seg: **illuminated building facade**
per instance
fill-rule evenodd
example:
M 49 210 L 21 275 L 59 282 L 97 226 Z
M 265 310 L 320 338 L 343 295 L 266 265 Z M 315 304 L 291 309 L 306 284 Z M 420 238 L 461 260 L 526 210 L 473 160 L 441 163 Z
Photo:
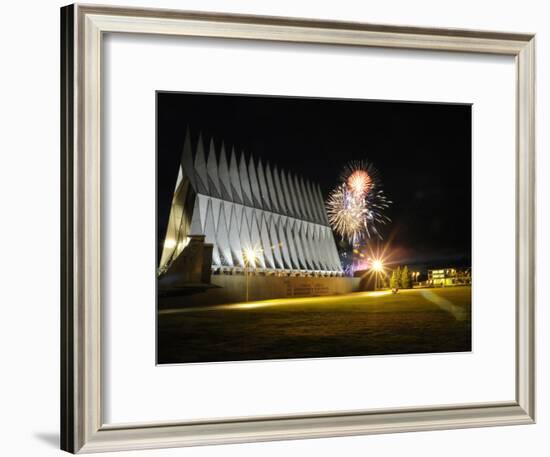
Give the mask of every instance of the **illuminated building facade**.
M 432 286 L 439 287 L 458 285 L 467 285 L 471 284 L 471 274 L 470 269 L 461 270 L 454 268 L 444 268 L 442 269 L 438 269 L 428 270 L 428 284 Z
M 159 266 L 159 273 L 169 272 L 171 266 L 186 249 L 192 239 L 203 236 L 205 244 L 212 245 L 211 268 L 214 273 L 227 274 L 238 273 L 248 266 L 259 274 L 318 276 L 342 276 L 343 272 L 332 231 L 329 226 L 320 187 L 310 181 L 256 158 L 222 144 L 217 148 L 212 138 L 206 146 L 200 134 L 196 144 L 192 144 L 190 132 L 187 131 L 179 167 L 179 171 Z

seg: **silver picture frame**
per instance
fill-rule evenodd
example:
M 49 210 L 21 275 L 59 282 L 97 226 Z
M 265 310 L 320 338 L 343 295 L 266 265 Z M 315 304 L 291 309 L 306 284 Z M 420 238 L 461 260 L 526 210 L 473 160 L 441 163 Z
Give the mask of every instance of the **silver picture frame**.
M 224 14 L 84 5 L 70 5 L 61 9 L 61 227 L 61 316 L 61 448 L 72 453 L 81 453 L 291 439 L 521 424 L 532 424 L 535 419 L 535 140 L 534 132 L 535 80 L 535 36 L 530 34 L 427 28 Z M 101 328 L 101 140 L 100 103 L 101 99 L 102 41 L 105 34 L 110 32 L 149 35 L 163 35 L 331 44 L 385 48 L 508 55 L 514 57 L 516 70 L 516 282 L 515 373 L 516 393 L 514 401 L 455 405 L 433 405 L 420 408 L 399 408 L 358 411 L 337 411 L 320 414 L 291 415 L 276 417 L 245 417 L 229 420 L 153 423 L 140 423 L 129 425 L 106 424 L 103 419 L 102 393 Z

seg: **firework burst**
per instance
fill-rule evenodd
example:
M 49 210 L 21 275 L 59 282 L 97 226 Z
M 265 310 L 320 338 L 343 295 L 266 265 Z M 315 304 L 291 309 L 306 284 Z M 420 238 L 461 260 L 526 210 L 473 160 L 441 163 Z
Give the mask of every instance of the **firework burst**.
M 380 225 L 386 224 L 390 219 L 383 214 L 391 202 L 386 197 L 382 189 L 378 171 L 370 163 L 363 161 L 354 161 L 346 166 L 341 176 L 341 183 L 330 195 L 327 201 L 327 212 L 331 226 L 342 238 L 355 245 L 365 238 L 377 237 L 382 239 L 379 229 Z
M 378 171 L 370 162 L 363 160 L 353 160 L 344 167 L 340 175 L 340 180 L 348 185 L 357 197 L 364 197 L 376 185 L 380 186 L 380 176 Z
M 346 184 L 342 184 L 330 194 L 327 204 L 327 212 L 331 226 L 338 233 L 344 238 L 351 240 L 355 240 L 359 238 L 364 226 L 364 221 L 367 211 L 363 200 L 354 198 L 353 194 L 349 191 Z
M 366 171 L 362 170 L 356 170 L 348 177 L 347 181 L 347 185 L 355 197 L 359 198 L 363 198 L 368 194 L 371 189 L 373 184 L 370 175 Z

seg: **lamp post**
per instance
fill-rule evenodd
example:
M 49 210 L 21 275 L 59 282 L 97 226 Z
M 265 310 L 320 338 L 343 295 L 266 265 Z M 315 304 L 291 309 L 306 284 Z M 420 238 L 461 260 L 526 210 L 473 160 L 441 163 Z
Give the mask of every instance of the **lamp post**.
M 245 265 L 245 274 L 246 292 L 245 301 L 248 302 L 249 300 L 249 273 L 248 262 L 246 262 Z
M 243 254 L 245 269 L 245 282 L 246 298 L 246 302 L 250 301 L 249 300 L 249 280 L 250 266 L 251 264 L 255 267 L 258 256 L 257 250 L 252 248 L 248 248 L 243 250 Z
M 372 263 L 372 269 L 374 270 L 375 274 L 375 285 L 374 290 L 376 291 L 378 287 L 378 277 L 381 271 L 383 271 L 384 266 L 383 265 L 382 261 L 379 259 L 374 259 Z

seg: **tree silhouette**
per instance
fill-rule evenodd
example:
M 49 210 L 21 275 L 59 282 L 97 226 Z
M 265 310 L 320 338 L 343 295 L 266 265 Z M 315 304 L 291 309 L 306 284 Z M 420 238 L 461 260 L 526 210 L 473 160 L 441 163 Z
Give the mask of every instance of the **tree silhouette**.
M 407 266 L 406 266 L 402 269 L 401 274 L 401 278 L 400 282 L 402 288 L 407 289 L 412 287 L 412 280 L 411 275 Z
M 401 274 L 400 267 L 397 267 L 397 268 L 393 270 L 390 279 L 390 287 L 393 289 L 398 289 L 400 288 L 401 280 Z

